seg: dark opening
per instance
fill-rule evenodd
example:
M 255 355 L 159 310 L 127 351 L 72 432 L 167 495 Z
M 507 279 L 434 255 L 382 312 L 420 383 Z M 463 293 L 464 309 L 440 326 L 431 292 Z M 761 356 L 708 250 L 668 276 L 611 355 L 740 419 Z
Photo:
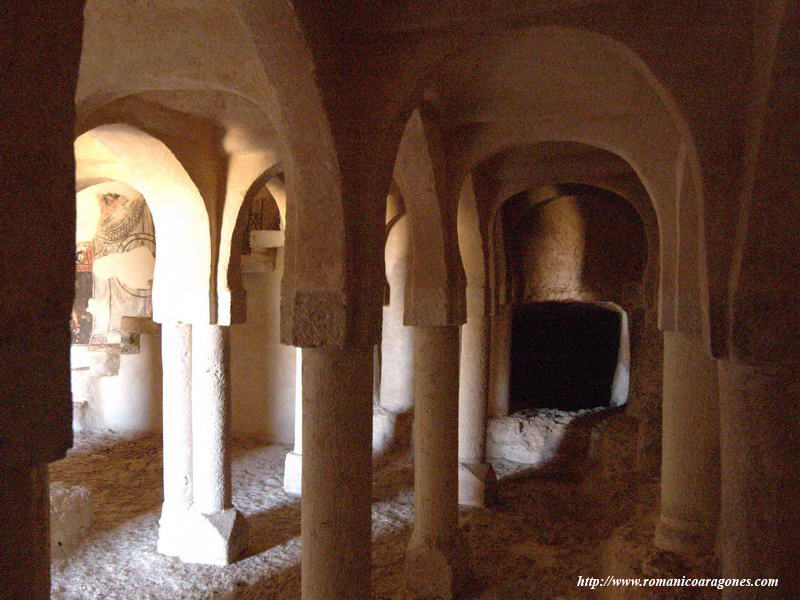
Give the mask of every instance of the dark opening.
M 621 314 L 594 304 L 563 302 L 541 302 L 521 305 L 515 309 L 513 322 L 511 366 L 511 412 L 532 408 L 556 408 L 564 410 L 578 410 L 610 405 L 611 391 L 619 353 Z

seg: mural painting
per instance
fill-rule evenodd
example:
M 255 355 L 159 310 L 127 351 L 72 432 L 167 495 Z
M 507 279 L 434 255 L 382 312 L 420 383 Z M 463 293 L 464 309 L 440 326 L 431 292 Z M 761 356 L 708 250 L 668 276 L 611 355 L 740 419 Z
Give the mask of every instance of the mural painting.
M 93 251 L 91 241 L 78 241 L 76 251 L 76 263 L 75 296 L 71 318 L 72 344 L 89 344 L 92 331 L 92 316 L 88 311 L 88 303 L 93 293 L 93 278 L 92 273 Z
M 72 344 L 116 344 L 122 341 L 120 328 L 122 316 L 152 317 L 152 284 L 155 256 L 155 234 L 151 215 L 143 196 L 129 197 L 121 194 L 108 192 L 97 195 L 99 216 L 92 240 L 77 241 L 76 254 L 76 295 L 72 319 Z

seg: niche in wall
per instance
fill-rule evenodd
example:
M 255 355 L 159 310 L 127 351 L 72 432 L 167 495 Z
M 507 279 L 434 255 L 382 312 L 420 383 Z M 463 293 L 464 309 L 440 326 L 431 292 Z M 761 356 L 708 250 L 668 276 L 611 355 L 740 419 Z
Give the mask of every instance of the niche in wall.
M 627 395 L 627 365 L 619 364 L 627 353 L 627 348 L 620 349 L 627 329 L 623 312 L 592 303 L 572 302 L 534 302 L 520 305 L 515 309 L 512 336 L 510 407 L 512 412 L 538 408 L 554 408 L 569 411 L 619 405 L 625 402 L 620 396 L 619 383 L 622 374 L 625 378 L 625 395 Z

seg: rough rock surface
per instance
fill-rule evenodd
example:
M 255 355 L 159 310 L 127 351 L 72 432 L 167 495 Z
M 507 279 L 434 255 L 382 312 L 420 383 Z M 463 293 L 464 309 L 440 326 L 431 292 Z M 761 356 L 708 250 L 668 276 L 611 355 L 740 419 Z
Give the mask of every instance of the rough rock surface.
M 51 465 L 51 477 L 72 484 L 81 483 L 91 490 L 94 506 L 94 527 L 71 556 L 53 560 L 52 596 L 55 600 L 96 599 L 134 600 L 243 599 L 300 599 L 300 502 L 283 491 L 283 464 L 287 447 L 262 445 L 250 440 L 238 440 L 234 448 L 234 503 L 250 521 L 250 546 L 245 558 L 227 567 L 190 565 L 156 553 L 157 524 L 162 496 L 160 440 L 156 435 L 135 439 L 81 434 L 67 458 Z M 613 511 L 604 511 L 591 494 L 583 492 L 577 475 L 526 473 L 517 465 L 497 462 L 499 503 L 492 509 L 462 509 L 460 527 L 471 556 L 468 598 L 487 600 L 521 600 L 594 597 L 588 589 L 576 587 L 577 575 L 599 575 L 603 543 L 615 527 L 634 512 L 635 498 L 627 493 L 616 497 Z M 413 520 L 413 473 L 411 459 L 406 453 L 387 458 L 376 471 L 373 489 L 373 597 L 377 600 L 402 599 L 404 590 L 404 555 Z
M 614 409 L 602 408 L 585 410 L 569 411 L 548 408 L 524 410 L 507 416 L 490 419 L 487 428 L 487 455 L 490 459 L 510 461 L 529 465 L 533 467 L 556 466 L 558 462 L 581 460 L 586 458 L 593 426 L 603 417 L 614 412 Z
M 718 565 L 713 557 L 681 557 L 655 548 L 652 543 L 657 515 L 655 510 L 632 518 L 614 531 L 605 544 L 603 572 L 601 576 L 610 575 L 619 578 L 648 578 L 679 579 L 683 577 L 690 579 L 715 578 L 719 577 Z M 714 587 L 677 587 L 610 587 L 602 591 L 600 597 L 605 600 L 718 600 L 722 593 Z M 654 496 L 657 492 L 656 486 L 650 486 L 650 493 Z

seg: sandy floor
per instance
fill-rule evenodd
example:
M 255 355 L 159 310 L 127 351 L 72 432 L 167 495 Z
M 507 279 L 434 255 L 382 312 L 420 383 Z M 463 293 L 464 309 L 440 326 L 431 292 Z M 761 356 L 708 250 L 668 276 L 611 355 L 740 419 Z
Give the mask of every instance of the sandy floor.
M 53 599 L 151 600 L 208 599 L 299 599 L 300 503 L 282 490 L 283 461 L 287 448 L 238 439 L 234 453 L 234 503 L 248 518 L 251 530 L 249 556 L 225 568 L 184 564 L 155 552 L 161 493 L 160 438 L 153 436 L 131 439 L 83 435 L 67 458 L 51 465 L 51 480 L 87 486 L 92 491 L 94 523 L 92 532 L 70 557 L 53 561 Z M 462 509 L 461 530 L 471 555 L 472 577 L 466 598 L 497 600 L 590 598 L 589 591 L 576 588 L 577 575 L 598 575 L 602 543 L 616 526 L 635 509 L 631 503 L 616 500 L 612 517 L 584 492 L 576 476 L 515 473 L 509 464 L 500 464 L 499 504 L 492 509 Z M 378 600 L 403 599 L 403 557 L 413 518 L 412 466 L 408 456 L 397 456 L 376 470 L 373 494 L 373 597 Z

